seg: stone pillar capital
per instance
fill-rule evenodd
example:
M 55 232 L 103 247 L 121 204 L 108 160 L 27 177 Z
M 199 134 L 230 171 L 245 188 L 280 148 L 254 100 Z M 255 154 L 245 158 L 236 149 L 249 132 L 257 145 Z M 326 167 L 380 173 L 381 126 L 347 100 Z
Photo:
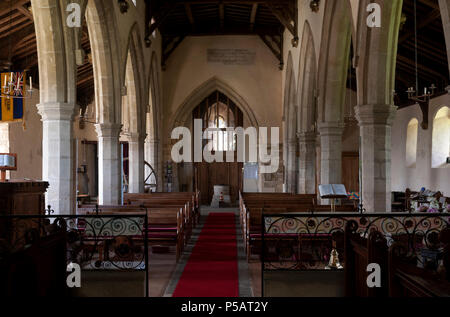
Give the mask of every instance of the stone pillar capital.
M 146 138 L 147 134 L 133 133 L 129 133 L 126 137 L 129 143 L 130 142 L 136 143 L 143 142 L 144 142 Z
M 287 142 L 288 146 L 293 147 L 295 147 L 297 144 L 297 139 L 288 139 Z
M 157 144 L 161 141 L 159 139 L 151 138 L 146 138 L 145 142 L 151 144 Z M 147 135 L 148 137 L 148 134 Z
M 337 122 L 323 122 L 318 124 L 318 129 L 320 136 L 340 136 L 343 134 L 344 128 L 345 126 L 343 122 L 335 121 Z
M 98 137 L 111 138 L 118 138 L 120 134 L 122 128 L 122 124 L 112 123 L 100 123 L 95 125 L 95 128 L 98 135 Z
M 358 121 L 360 126 L 373 125 L 383 125 L 392 126 L 395 118 L 397 107 L 392 105 L 383 105 L 360 105 L 355 107 L 355 115 Z
M 300 143 L 312 143 L 316 141 L 317 136 L 316 132 L 310 131 L 308 132 L 302 132 L 297 134 L 299 144 Z
M 37 105 L 38 111 L 42 118 L 42 121 L 70 121 L 73 119 L 75 107 L 75 104 L 64 103 L 56 102 L 48 102 L 42 103 Z

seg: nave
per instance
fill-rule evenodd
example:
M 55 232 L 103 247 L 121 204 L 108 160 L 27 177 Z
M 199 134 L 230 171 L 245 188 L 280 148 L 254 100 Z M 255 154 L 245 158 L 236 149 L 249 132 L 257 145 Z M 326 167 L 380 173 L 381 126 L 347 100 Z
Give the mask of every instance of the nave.
M 232 296 L 296 297 L 449 297 L 450 149 L 450 0 L 21 0 L 1 0 L 0 9 L 0 295 L 89 298 L 98 296 L 161 297 Z

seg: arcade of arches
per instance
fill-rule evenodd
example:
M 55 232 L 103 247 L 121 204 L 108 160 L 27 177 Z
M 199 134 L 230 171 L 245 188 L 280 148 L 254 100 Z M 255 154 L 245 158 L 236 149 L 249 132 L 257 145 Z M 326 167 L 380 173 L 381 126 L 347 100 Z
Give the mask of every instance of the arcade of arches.
M 121 196 L 121 175 L 125 173 L 125 189 L 131 192 L 193 190 L 194 168 L 190 163 L 172 166 L 172 176 L 167 177 L 167 167 L 171 165 L 171 130 L 178 126 L 189 126 L 193 109 L 216 90 L 241 114 L 243 127 L 281 127 L 279 172 L 272 175 L 260 174 L 255 182 L 243 180 L 239 167 L 233 171 L 233 187 L 250 191 L 316 193 L 318 184 L 344 183 L 349 191 L 361 191 L 365 210 L 385 212 L 391 210 L 391 192 L 423 187 L 448 192 L 448 170 L 442 161 L 449 154 L 438 145 L 430 147 L 434 116 L 442 106 L 448 106 L 448 97 L 445 93 L 448 76 L 447 68 L 432 63 L 419 65 L 419 83 L 423 86 L 430 84 L 430 73 L 439 91 L 428 107 L 430 125 L 427 130 L 419 129 L 414 151 L 406 140 L 408 122 L 414 118 L 421 120 L 422 114 L 403 97 L 404 82 L 415 84 L 405 60 L 412 52 L 405 52 L 411 25 L 411 0 L 382 3 L 382 27 L 372 29 L 359 22 L 366 19 L 363 1 L 324 1 L 315 13 L 304 3 L 299 3 L 295 34 L 300 35 L 294 47 L 292 33 L 285 29 L 279 46 L 266 46 L 268 35 L 262 38 L 243 28 L 240 35 L 216 34 L 184 37 L 178 42 L 166 44 L 180 21 L 165 20 L 149 37 L 152 45 L 146 46 L 145 4 L 138 1 L 123 14 L 119 7 L 106 5 L 103 0 L 79 1 L 84 15 L 81 28 L 68 28 L 63 17 L 55 12 L 65 10 L 64 2 L 36 0 L 12 5 L 12 14 L 28 7 L 34 21 L 35 47 L 26 60 L 13 52 L 11 58 L 18 68 L 30 69 L 39 79 L 25 114 L 26 131 L 18 124 L 1 124 L 2 150 L 19 154 L 19 170 L 11 173 L 12 178 L 42 179 L 51 182 L 45 200 L 58 213 L 72 213 L 75 209 L 76 193 L 98 198 L 99 204 L 118 204 Z M 436 15 L 435 19 L 425 19 L 435 31 L 439 49 L 449 47 L 449 4 L 442 0 L 430 6 L 419 4 Z M 232 10 L 244 10 L 252 5 L 232 4 L 225 7 L 230 20 L 237 19 Z M 256 12 L 256 27 L 263 23 L 267 8 L 262 4 Z M 126 160 L 122 174 L 120 144 L 124 145 Z M 411 152 L 418 153 L 415 168 L 411 169 Z M 15 36 L 20 30 L 2 35 L 2 41 Z M 418 32 L 424 37 L 428 30 L 425 21 Z M 2 12 L 6 22 L 10 9 L 5 5 Z M 273 16 L 266 21 L 277 26 L 280 22 Z M 449 63 L 443 54 L 435 63 Z M 431 156 L 439 156 L 440 163 L 430 163 Z M 198 16 L 204 11 L 198 5 Z M 443 169 L 436 173 L 437 165 Z
M 433 84 L 437 87 L 427 107 L 409 100 L 405 92 L 410 85 L 416 87 L 413 0 L 321 0 L 317 9 L 311 9 L 309 0 L 255 1 L 175 1 L 166 7 L 165 1 L 125 1 L 128 5 L 124 12 L 119 0 L 42 0 L 20 1 L 5 0 L 0 2 L 0 67 L 5 70 L 23 69 L 33 76 L 34 93 L 26 102 L 23 122 L 0 123 L 0 153 L 17 153 L 18 169 L 7 173 L 7 178 L 44 180 L 50 183 L 44 201 L 58 214 L 77 214 L 77 203 L 88 202 L 101 205 L 121 205 L 124 193 L 202 191 L 202 205 L 210 204 L 216 185 L 230 185 L 232 202 L 239 200 L 239 192 L 280 192 L 318 195 L 319 184 L 344 184 L 348 192 L 359 192 L 366 212 L 392 212 L 393 192 L 418 191 L 423 187 L 450 197 L 450 140 L 450 3 L 446 0 L 418 0 L 418 88 L 422 91 Z M 280 127 L 280 146 L 268 149 L 280 156 L 279 170 L 272 174 L 258 173 L 263 162 L 225 163 L 174 163 L 171 156 L 172 147 L 178 140 L 171 139 L 172 129 L 182 126 L 192 129 L 195 118 L 203 119 L 204 128 L 219 128 L 212 138 L 212 151 L 235 151 L 235 142 L 223 130 L 228 127 Z M 373 28 L 366 26 L 368 3 L 380 4 L 382 26 Z M 81 9 L 81 26 L 73 28 L 66 24 L 68 3 L 78 3 Z

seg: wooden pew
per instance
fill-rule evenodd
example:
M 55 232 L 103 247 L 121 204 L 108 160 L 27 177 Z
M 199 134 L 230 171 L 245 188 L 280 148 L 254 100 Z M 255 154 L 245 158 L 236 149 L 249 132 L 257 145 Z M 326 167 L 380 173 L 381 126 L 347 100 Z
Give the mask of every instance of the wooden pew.
M 125 204 L 127 201 L 134 200 L 144 199 L 149 200 L 160 201 L 164 202 L 166 201 L 170 202 L 172 200 L 181 199 L 185 199 L 189 200 L 192 208 L 193 213 L 197 219 L 195 219 L 197 222 L 199 215 L 199 211 L 200 191 L 194 192 L 182 192 L 166 193 L 156 192 L 145 194 L 125 194 L 124 197 Z
M 129 214 L 138 215 L 147 213 L 148 222 L 147 227 L 144 229 L 145 233 L 143 238 L 146 236 L 149 246 L 175 246 L 176 250 L 176 261 L 178 262 L 184 248 L 185 242 L 183 211 L 179 206 L 172 207 L 168 206 L 148 208 L 144 208 L 141 206 L 128 205 L 126 206 L 98 206 L 98 209 L 81 208 L 77 210 L 79 214 L 93 214 L 108 215 L 123 215 L 127 213 Z
M 243 233 L 244 233 L 245 229 L 245 223 L 247 219 L 246 213 L 248 208 L 251 207 L 277 208 L 282 207 L 294 207 L 298 205 L 311 205 L 311 209 L 315 205 L 316 199 L 316 195 L 300 195 L 281 193 L 240 193 L 240 203 L 239 201 L 240 209 L 240 221 Z
M 340 254 L 341 261 L 345 258 L 345 263 L 344 267 L 345 273 L 345 292 L 348 297 L 388 297 L 388 288 L 387 259 L 388 251 L 387 242 L 384 236 L 379 231 L 372 231 L 367 238 L 363 237 L 358 233 L 354 231 L 358 225 L 352 226 L 352 222 L 348 222 L 346 226 L 344 237 L 344 254 Z M 375 263 L 380 265 L 381 273 L 381 288 L 369 288 L 367 284 L 367 279 L 368 275 L 367 268 L 370 263 Z
M 143 202 L 146 204 L 168 204 L 170 205 L 182 203 L 187 203 L 188 207 L 187 214 L 188 212 L 191 216 L 192 225 L 196 225 L 198 222 L 200 213 L 199 206 L 200 192 L 190 192 L 188 193 L 183 192 L 179 193 L 160 193 L 138 194 L 124 194 L 124 204 L 138 204 Z
M 245 221 L 244 238 L 244 244 L 246 248 L 247 256 L 247 260 L 250 261 L 252 253 L 260 253 L 261 248 L 262 230 L 262 222 L 263 214 L 288 214 L 290 213 L 295 214 L 304 212 L 308 212 L 310 209 L 310 205 L 296 205 L 295 207 L 283 208 L 284 207 L 278 208 L 249 208 L 246 213 L 247 220 Z M 281 238 L 285 238 L 291 240 L 293 238 L 297 239 L 297 234 L 283 234 L 275 236 L 278 240 L 281 236 Z M 266 238 L 275 238 L 269 234 L 264 237 Z M 259 252 L 251 252 L 253 251 L 259 251 Z
M 66 232 L 62 231 L 51 235 L 40 238 L 28 247 L 9 254 L 3 254 L 0 258 L 0 296 L 28 297 L 45 296 L 59 297 L 68 295 L 66 283 Z
M 449 263 L 450 227 L 440 232 L 439 238 L 444 247 L 444 260 L 445 272 L 439 272 L 417 267 L 416 263 L 409 258 L 407 254 L 407 248 L 405 244 L 401 242 L 396 242 L 389 248 L 388 261 L 388 271 L 389 297 L 450 297 L 450 270 Z
M 140 206 L 144 208 L 164 208 L 168 207 L 173 208 L 182 208 L 183 213 L 184 227 L 184 232 L 186 236 L 185 241 L 187 242 L 190 238 L 195 222 L 194 209 L 192 208 L 192 204 L 190 200 L 186 198 L 168 198 L 148 197 L 154 194 L 127 194 L 127 199 L 126 203 L 130 206 Z

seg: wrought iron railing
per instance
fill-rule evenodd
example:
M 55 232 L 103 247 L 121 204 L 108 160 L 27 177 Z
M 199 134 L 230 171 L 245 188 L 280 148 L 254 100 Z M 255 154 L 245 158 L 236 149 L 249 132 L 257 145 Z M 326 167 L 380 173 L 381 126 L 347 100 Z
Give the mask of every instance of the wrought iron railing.
M 145 296 L 149 295 L 148 274 L 148 243 L 145 237 L 148 220 L 146 212 L 141 214 L 109 215 L 94 214 L 90 215 L 55 215 L 51 214 L 41 215 L 28 215 L 0 216 L 0 258 L 4 258 L 33 244 L 45 237 L 58 233 L 62 233 L 66 242 L 66 264 L 75 263 L 79 265 L 82 271 L 103 270 L 128 271 L 145 271 Z
M 262 278 L 264 282 L 264 273 L 269 271 L 312 270 L 328 270 L 333 250 L 337 252 L 342 268 L 345 267 L 344 240 L 345 229 L 349 227 L 363 238 L 367 238 L 372 231 L 378 231 L 386 240 L 388 247 L 395 242 L 400 242 L 406 246 L 408 257 L 415 259 L 417 266 L 425 267 L 426 255 L 423 250 L 439 250 L 442 246 L 439 240 L 439 233 L 443 230 L 450 227 L 450 213 L 433 213 L 421 214 L 411 213 L 402 215 L 389 213 L 360 214 L 350 213 L 319 213 L 309 214 L 262 214 L 261 236 L 261 266 Z

